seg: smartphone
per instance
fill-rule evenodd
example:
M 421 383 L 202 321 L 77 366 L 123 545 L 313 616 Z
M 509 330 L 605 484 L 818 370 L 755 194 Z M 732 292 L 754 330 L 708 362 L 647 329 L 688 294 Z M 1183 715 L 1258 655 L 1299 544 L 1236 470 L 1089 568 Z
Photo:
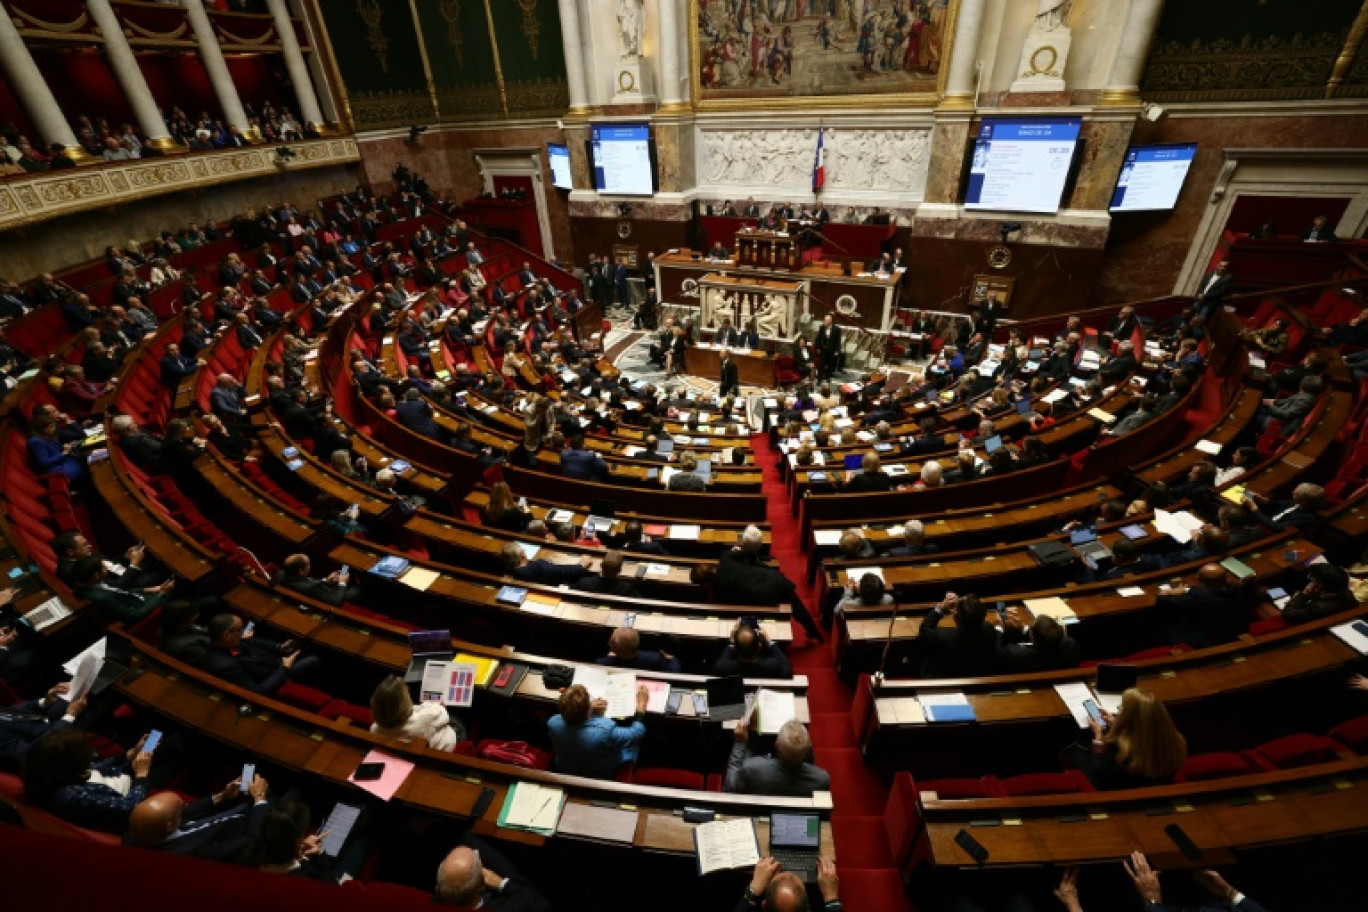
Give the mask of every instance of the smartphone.
M 349 565 L 343 565 L 338 572 L 339 574 L 339 579 L 345 582 L 349 576 Z
M 255 764 L 251 763 L 245 763 L 241 771 L 239 790 L 242 794 L 247 794 L 251 784 L 255 776 Z
M 647 565 L 643 563 L 638 565 L 635 572 L 635 579 L 641 579 L 645 577 L 648 569 Z
M 678 713 L 682 701 L 683 691 L 677 690 L 671 690 L 667 699 L 666 712 L 669 715 L 674 715 Z
M 956 843 L 980 865 L 984 864 L 989 856 L 988 850 L 964 829 L 960 829 L 954 838 Z
M 1094 700 L 1089 699 L 1084 701 L 1083 706 L 1088 715 L 1092 720 L 1100 725 L 1105 725 L 1101 712 L 1097 704 Z
M 243 631 L 243 635 L 251 634 L 254 630 L 254 621 L 248 621 L 245 625 Z
M 472 808 L 471 817 L 477 819 L 482 818 L 491 804 L 496 794 L 495 789 L 488 787 L 484 787 Z
M 700 717 L 708 715 L 708 706 L 707 695 L 704 693 L 694 693 L 693 698 L 695 713 Z
M 624 618 L 622 622 L 622 626 L 628 628 L 633 628 L 637 617 L 637 613 L 628 613 Z
M 748 626 L 757 631 L 757 632 L 761 629 L 759 620 L 757 616 L 744 616 L 740 618 L 740 623 L 744 626 Z
M 141 749 L 144 752 L 150 753 L 155 750 L 164 734 L 159 730 L 152 730 L 147 736 Z
M 353 775 L 354 781 L 373 781 L 378 779 L 383 775 L 386 764 L 382 762 L 362 762 L 356 769 Z
M 1170 824 L 1164 828 L 1164 832 L 1179 849 L 1188 860 L 1195 862 L 1202 861 L 1203 853 L 1178 824 Z

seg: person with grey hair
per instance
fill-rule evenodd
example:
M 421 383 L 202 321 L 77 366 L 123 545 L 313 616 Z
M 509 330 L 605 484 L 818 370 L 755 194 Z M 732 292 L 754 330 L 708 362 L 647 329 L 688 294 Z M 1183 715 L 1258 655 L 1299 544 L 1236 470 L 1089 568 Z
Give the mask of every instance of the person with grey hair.
M 136 465 L 144 469 L 154 468 L 160 465 L 164 441 L 139 427 L 134 419 L 127 415 L 118 415 L 111 420 L 110 426 L 117 439 L 124 454 Z
M 792 607 L 793 619 L 799 623 L 810 638 L 821 643 L 824 639 L 823 634 L 791 581 L 777 568 L 761 563 L 761 551 L 764 545 L 764 534 L 758 527 L 752 524 L 747 526 L 741 535 L 739 544 L 723 554 L 718 563 L 714 587 L 714 598 L 717 603 L 770 607 L 787 604 Z
M 943 470 L 939 462 L 933 459 L 923 464 L 920 471 L 920 479 L 916 486 L 920 488 L 938 488 L 943 486 Z
M 756 757 L 751 746 L 749 729 L 753 720 L 753 714 L 737 724 L 734 731 L 734 741 L 723 790 L 731 793 L 803 797 L 810 796 L 813 792 L 830 790 L 831 780 L 829 773 L 810 762 L 812 743 L 806 727 L 796 720 L 790 720 L 781 727 L 775 741 L 774 753 Z
M 921 520 L 911 519 L 904 522 L 903 544 L 887 551 L 889 557 L 908 557 L 934 553 L 938 551 L 938 546 L 926 542 L 924 525 Z
M 505 857 L 490 845 L 475 837 L 467 836 L 463 842 L 449 853 L 438 867 L 433 898 L 433 903 L 496 912 L 550 912 L 551 907 L 546 898 L 522 877 Z

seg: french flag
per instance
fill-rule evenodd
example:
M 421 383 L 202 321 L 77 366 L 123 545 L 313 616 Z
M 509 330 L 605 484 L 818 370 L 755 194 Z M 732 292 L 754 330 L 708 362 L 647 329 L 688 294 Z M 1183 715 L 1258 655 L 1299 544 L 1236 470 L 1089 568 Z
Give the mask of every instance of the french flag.
M 813 177 L 813 188 L 814 192 L 819 191 L 824 187 L 825 179 L 824 130 L 820 129 L 817 141 L 815 161 Z

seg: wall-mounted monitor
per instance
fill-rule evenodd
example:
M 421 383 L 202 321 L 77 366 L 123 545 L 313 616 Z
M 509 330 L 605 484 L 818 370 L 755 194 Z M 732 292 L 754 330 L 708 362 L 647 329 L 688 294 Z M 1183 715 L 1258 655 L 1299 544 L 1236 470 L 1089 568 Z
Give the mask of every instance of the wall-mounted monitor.
M 593 126 L 591 130 L 590 147 L 595 186 L 598 191 L 606 194 L 651 196 L 655 191 L 655 149 L 649 124 L 614 124 Z
M 966 209 L 1046 213 L 1057 213 L 1070 170 L 1081 127 L 1081 118 L 987 118 L 981 123 L 974 145 L 964 205 Z
M 1189 144 L 1137 145 L 1128 148 L 1109 207 L 1110 212 L 1128 212 L 1166 210 L 1174 207 L 1195 155 L 1197 146 L 1194 142 Z
M 548 143 L 547 147 L 548 157 L 553 186 L 560 189 L 573 190 L 573 183 L 571 173 L 570 160 L 567 146 L 563 144 Z

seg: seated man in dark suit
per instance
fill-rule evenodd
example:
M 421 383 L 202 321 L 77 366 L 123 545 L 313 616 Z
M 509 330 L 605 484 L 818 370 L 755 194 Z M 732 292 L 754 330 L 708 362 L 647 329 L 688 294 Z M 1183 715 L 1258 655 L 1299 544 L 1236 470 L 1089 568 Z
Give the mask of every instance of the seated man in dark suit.
M 1302 377 L 1298 391 L 1291 396 L 1278 399 L 1264 399 L 1253 420 L 1254 427 L 1261 432 L 1267 429 L 1275 420 L 1282 423 L 1281 433 L 1288 434 L 1297 429 L 1304 418 L 1313 411 L 1323 387 L 1320 377 L 1313 375 Z
M 1205 648 L 1233 641 L 1249 627 L 1249 601 L 1242 587 L 1230 585 L 1228 572 L 1217 563 L 1206 563 L 1199 570 L 1199 585 L 1187 588 L 1176 588 L 1157 598 L 1155 604 L 1166 629 L 1167 641 L 1172 644 L 1184 643 L 1194 648 Z
M 127 590 L 118 588 L 110 582 L 109 575 L 100 556 L 91 555 L 76 561 L 72 569 L 73 590 L 77 596 L 90 601 L 107 621 L 117 621 L 127 624 L 135 623 L 150 614 L 170 593 L 175 580 L 168 580 L 158 586 Z
M 749 739 L 750 717 L 737 724 L 734 730 L 734 743 L 724 784 L 724 791 L 743 794 L 807 797 L 816 791 L 830 791 L 832 779 L 827 772 L 811 762 L 812 742 L 805 726 L 794 719 L 783 724 L 776 738 L 774 755 L 759 758 L 753 754 Z
M 275 579 L 275 585 L 288 588 L 307 596 L 334 606 L 340 606 L 345 602 L 358 600 L 361 594 L 359 587 L 347 585 L 349 574 L 344 576 L 340 570 L 321 580 L 310 577 L 311 563 L 309 557 L 303 554 L 293 554 L 286 558 L 282 564 L 282 569 Z
M 599 572 L 587 574 L 572 584 L 572 588 L 583 591 L 632 598 L 641 598 L 640 591 L 630 582 L 622 578 L 621 574 L 624 557 L 620 550 L 608 550 L 601 561 Z
M 1334 230 L 1330 225 L 1326 216 L 1322 215 L 1314 218 L 1312 224 L 1301 235 L 1302 241 L 1312 241 L 1329 242 L 1338 240 Z
M 197 369 L 207 363 L 201 360 L 181 354 L 179 346 L 175 343 L 171 343 L 166 346 L 159 364 L 162 384 L 175 391 L 183 381 L 194 374 Z
M 206 671 L 232 684 L 263 695 L 273 694 L 288 680 L 306 678 L 317 670 L 318 657 L 304 657 L 292 640 L 276 643 L 257 637 L 246 631 L 242 618 L 233 614 L 225 613 L 214 616 L 209 623 L 208 632 L 211 644 L 202 665 Z
M 784 679 L 792 677 L 792 669 L 788 659 L 780 649 L 770 642 L 763 630 L 738 621 L 732 631 L 730 644 L 714 663 L 713 674 L 719 676 L 740 676 L 748 678 L 761 678 Z
M 527 882 L 503 855 L 491 846 L 468 835 L 463 844 L 452 850 L 439 866 L 432 900 L 433 904 L 458 906 L 464 909 L 478 909 L 487 912 L 551 912 L 550 904 L 535 887 Z
M 107 582 L 117 588 L 127 590 L 140 590 L 160 586 L 167 578 L 166 574 L 158 569 L 149 567 L 144 544 L 135 545 L 127 549 L 120 560 L 112 560 L 94 550 L 90 542 L 80 532 L 70 531 L 59 534 L 51 540 L 50 546 L 57 560 L 56 571 L 58 578 L 69 585 L 74 585 L 76 564 L 82 559 L 93 556 L 99 559 L 108 572 Z
M 918 634 L 918 643 L 922 657 L 921 675 L 928 678 L 947 677 L 973 677 L 992 674 L 997 663 L 1000 641 L 998 631 L 986 622 L 986 609 L 975 595 L 960 596 L 948 592 L 946 596 L 922 621 Z M 954 629 L 939 628 L 940 621 L 949 614 L 954 618 Z
M 620 547 L 622 551 L 635 554 L 659 556 L 669 556 L 669 553 L 661 543 L 646 536 L 641 522 L 637 520 L 629 520 L 624 527 L 623 539 Z
M 718 603 L 770 607 L 783 604 L 791 605 L 794 619 L 802 626 L 808 637 L 820 642 L 825 638 L 792 582 L 780 571 L 761 562 L 761 552 L 764 546 L 763 534 L 757 526 L 749 525 L 742 533 L 739 545 L 725 552 L 718 562 L 713 590 L 714 598 Z
M 1115 385 L 1126 379 L 1136 368 L 1137 362 L 1133 352 L 1133 344 L 1129 339 L 1118 343 L 1118 354 L 1106 362 L 1098 371 L 1098 377 L 1106 385 Z
M 1282 608 L 1282 618 L 1289 624 L 1306 623 L 1352 609 L 1358 604 L 1350 587 L 1350 577 L 1343 567 L 1327 562 L 1314 564 L 1307 568 L 1308 581 L 1303 589 L 1294 594 Z
M 70 728 L 86 706 L 86 698 L 82 697 L 69 703 L 66 698 L 69 686 L 64 683 L 51 687 L 41 699 L 22 702 L 11 706 L 0 708 L 0 770 L 17 774 L 30 745 L 51 732 Z
M 1003 620 L 1002 646 L 999 651 L 999 672 L 1006 674 L 1015 674 L 1077 667 L 1081 656 L 1081 649 L 1078 642 L 1067 635 L 1063 626 L 1048 614 L 1036 617 L 1028 629 L 1018 608 L 1010 608 Z
M 646 671 L 677 673 L 682 670 L 678 659 L 663 651 L 641 650 L 639 633 L 635 629 L 627 627 L 619 627 L 610 635 L 608 655 L 597 660 L 598 664 L 620 668 L 628 668 Z
M 937 553 L 939 549 L 937 545 L 926 542 L 924 524 L 919 520 L 911 519 L 904 522 L 904 537 L 903 544 L 894 547 L 886 553 L 891 557 L 907 557 Z
M 1290 526 L 1299 529 L 1308 529 L 1317 526 L 1322 520 L 1321 513 L 1325 500 L 1325 489 L 1319 485 L 1307 482 L 1294 487 L 1291 499 L 1275 499 L 1247 490 L 1242 504 L 1251 510 L 1256 521 L 1266 526 L 1278 528 Z
M 270 809 L 266 796 L 268 785 L 263 777 L 255 774 L 245 793 L 240 788 L 240 779 L 234 779 L 218 792 L 188 804 L 175 791 L 164 791 L 148 797 L 133 808 L 124 840 L 125 845 L 236 864 L 248 864 L 250 850 L 262 823 Z
M 505 574 L 513 577 L 520 582 L 548 585 L 573 584 L 588 574 L 592 565 L 592 558 L 587 555 L 583 556 L 578 563 L 559 564 L 543 559 L 529 560 L 523 549 L 515 542 L 509 542 L 501 548 L 500 555 Z
M 396 406 L 396 415 L 401 424 L 416 432 L 437 440 L 443 439 L 442 433 L 435 421 L 431 405 L 423 399 L 418 389 L 410 388 L 404 394 L 403 400 Z
M 599 454 L 584 450 L 584 438 L 578 435 L 570 440 L 568 448 L 561 452 L 561 474 L 566 477 L 581 480 L 601 482 L 607 480 L 609 473 L 607 465 Z
M 1112 553 L 1112 567 L 1101 577 L 1106 580 L 1119 580 L 1129 575 L 1149 573 L 1163 568 L 1165 562 L 1157 555 L 1145 553 L 1140 545 L 1128 538 L 1118 539 L 1111 547 Z

